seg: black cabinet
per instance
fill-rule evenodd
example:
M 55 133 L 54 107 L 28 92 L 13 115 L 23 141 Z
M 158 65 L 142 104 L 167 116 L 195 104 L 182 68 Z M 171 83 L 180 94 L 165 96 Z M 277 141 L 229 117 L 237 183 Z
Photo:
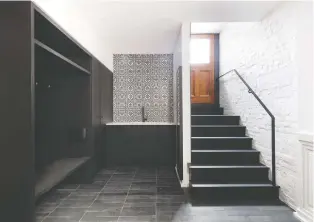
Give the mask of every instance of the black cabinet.
M 101 160 L 95 157 L 102 151 L 101 142 L 101 135 L 102 125 L 112 121 L 112 72 L 108 69 L 38 8 L 35 4 L 29 1 L 2 1 L 0 5 L 0 27 L 1 31 L 0 40 L 0 120 L 1 124 L 0 133 L 0 170 L 1 174 L 0 191 L 0 209 L 1 221 L 14 222 L 34 221 L 34 208 L 36 199 L 78 169 L 86 166 L 84 178 L 92 177 L 97 167 L 103 164 Z

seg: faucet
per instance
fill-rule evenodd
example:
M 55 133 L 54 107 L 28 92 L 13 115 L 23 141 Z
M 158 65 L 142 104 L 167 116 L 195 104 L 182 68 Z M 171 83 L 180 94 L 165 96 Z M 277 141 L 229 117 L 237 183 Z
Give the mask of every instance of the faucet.
M 142 111 L 142 122 L 146 122 L 147 120 L 147 118 L 145 116 L 145 110 L 143 105 L 141 109 Z

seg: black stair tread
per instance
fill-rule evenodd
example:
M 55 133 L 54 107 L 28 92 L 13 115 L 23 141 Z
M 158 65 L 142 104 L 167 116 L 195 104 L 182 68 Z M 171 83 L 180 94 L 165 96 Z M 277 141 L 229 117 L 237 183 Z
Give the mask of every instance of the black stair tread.
M 195 153 L 199 152 L 202 153 L 206 152 L 215 153 L 215 152 L 220 153 L 238 152 L 245 153 L 255 153 L 255 152 L 259 153 L 261 152 L 253 149 L 251 150 L 238 150 L 234 149 L 236 150 L 192 150 L 192 152 L 197 152 Z
M 241 127 L 245 128 L 245 126 L 239 125 L 193 125 L 190 127 Z
M 190 137 L 193 139 L 249 139 L 253 140 L 252 139 L 251 137 L 242 137 L 238 136 L 240 137 Z
M 195 188 L 204 188 L 208 187 L 208 188 L 225 187 L 273 187 L 273 185 L 269 183 L 270 184 L 204 184 L 196 183 L 192 183 L 191 186 Z M 279 186 L 274 186 L 277 187 Z
M 197 169 L 208 169 L 225 168 L 268 168 L 267 166 L 263 165 L 230 165 L 232 166 L 224 165 L 191 165 L 190 168 Z

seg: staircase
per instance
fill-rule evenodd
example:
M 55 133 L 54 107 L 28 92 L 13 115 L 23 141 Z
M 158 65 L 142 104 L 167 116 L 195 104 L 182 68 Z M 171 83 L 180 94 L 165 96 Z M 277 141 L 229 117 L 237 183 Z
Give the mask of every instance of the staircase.
M 246 127 L 239 125 L 240 116 L 229 116 L 223 115 L 223 109 L 214 105 L 196 104 L 192 104 L 192 116 L 191 120 L 192 126 L 191 132 L 192 136 L 192 147 L 190 171 L 191 175 L 191 181 L 190 194 L 192 203 L 240 203 L 279 203 L 279 186 L 274 187 L 269 179 L 269 168 L 263 165 L 259 161 L 259 151 L 252 149 L 252 138 L 246 136 Z

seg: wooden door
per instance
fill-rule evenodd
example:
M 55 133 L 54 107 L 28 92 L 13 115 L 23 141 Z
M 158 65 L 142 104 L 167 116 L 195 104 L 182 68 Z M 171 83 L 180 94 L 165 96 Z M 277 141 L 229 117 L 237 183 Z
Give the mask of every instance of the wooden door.
M 190 57 L 191 67 L 191 103 L 208 103 L 213 104 L 215 96 L 214 93 L 214 66 L 215 62 L 214 53 L 214 34 L 203 34 L 201 35 L 192 35 L 191 38 L 190 53 L 191 59 Z

